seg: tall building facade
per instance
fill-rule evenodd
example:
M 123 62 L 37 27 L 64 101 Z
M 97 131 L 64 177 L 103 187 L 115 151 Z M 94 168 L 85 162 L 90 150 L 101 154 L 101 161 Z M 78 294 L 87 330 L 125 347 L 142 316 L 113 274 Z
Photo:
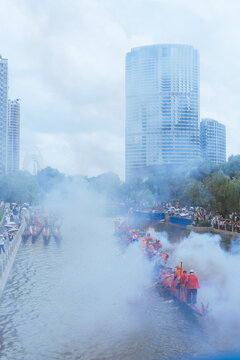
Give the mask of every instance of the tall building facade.
M 8 60 L 3 58 L 0 54 L 0 175 L 5 174 L 7 169 L 7 132 L 8 104 Z
M 126 107 L 125 148 L 126 180 L 136 177 L 146 170 L 166 164 L 175 165 L 200 158 L 199 89 L 199 52 L 190 45 L 170 44 L 172 45 L 155 45 L 133 48 L 126 56 Z
M 203 159 L 209 161 L 213 163 L 218 164 L 222 163 L 226 161 L 226 129 L 224 125 L 213 119 L 206 118 L 202 120 L 200 126 L 201 150 L 201 154 Z
M 14 100 L 8 100 L 8 125 L 7 148 L 7 174 L 11 174 L 19 170 L 19 164 L 20 142 L 20 101 L 21 100 L 18 99 Z

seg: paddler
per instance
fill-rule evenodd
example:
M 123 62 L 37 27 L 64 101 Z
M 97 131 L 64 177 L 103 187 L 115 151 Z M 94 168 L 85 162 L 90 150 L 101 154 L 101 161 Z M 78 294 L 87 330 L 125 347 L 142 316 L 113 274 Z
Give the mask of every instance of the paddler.
M 149 244 L 154 242 L 154 240 L 150 233 L 147 233 L 146 240 L 147 243 Z
M 148 243 L 147 241 L 145 249 L 146 254 L 150 260 L 153 256 L 154 256 L 155 252 L 154 248 L 151 242 Z
M 183 274 L 183 270 L 180 266 L 176 266 L 177 271 L 176 269 L 177 277 L 180 281 L 180 278 Z
M 197 276 L 194 274 L 194 270 L 190 270 L 186 284 L 187 294 L 187 303 L 190 304 L 196 304 L 197 302 L 197 289 L 199 289 L 200 288 Z
M 156 239 L 155 243 L 153 245 L 156 251 L 157 250 L 158 250 L 162 248 L 162 244 L 161 244 L 160 240 Z
M 142 247 L 145 248 L 146 246 L 146 241 L 143 237 L 143 239 L 141 243 Z
M 188 277 L 187 273 L 184 269 L 183 272 L 183 273 L 180 278 L 180 300 L 185 301 L 186 301 L 186 284 Z
M 163 284 L 165 289 L 167 288 L 171 288 L 173 280 L 174 280 L 174 275 L 173 273 L 169 273 L 166 278 L 164 284 Z
M 132 230 L 130 235 L 131 237 L 131 241 L 134 242 L 138 241 L 138 240 L 135 230 Z
M 169 255 L 165 253 L 163 253 L 162 256 L 164 260 L 164 261 L 166 265 Z
M 171 295 L 177 297 L 177 286 L 178 280 L 177 273 L 178 272 L 174 271 L 174 275 L 171 286 Z

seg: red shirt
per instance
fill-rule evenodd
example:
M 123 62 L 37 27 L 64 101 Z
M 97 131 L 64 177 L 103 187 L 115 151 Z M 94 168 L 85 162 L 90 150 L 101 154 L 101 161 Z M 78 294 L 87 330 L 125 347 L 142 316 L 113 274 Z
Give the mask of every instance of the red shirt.
M 185 286 L 185 285 L 187 281 L 188 277 L 189 276 L 185 273 L 184 272 L 180 279 L 180 286 Z
M 197 276 L 193 274 L 190 274 L 188 277 L 188 281 L 186 287 L 188 289 L 199 289 L 200 287 L 199 285 Z
M 154 240 L 151 236 L 147 236 L 146 239 L 147 242 L 153 242 Z

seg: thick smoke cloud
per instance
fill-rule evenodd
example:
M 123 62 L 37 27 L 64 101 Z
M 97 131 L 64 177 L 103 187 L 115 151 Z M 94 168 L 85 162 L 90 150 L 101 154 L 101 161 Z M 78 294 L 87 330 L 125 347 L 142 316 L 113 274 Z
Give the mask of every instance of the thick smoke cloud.
M 199 279 L 201 288 L 198 293 L 198 303 L 200 307 L 202 301 L 206 306 L 209 302 L 209 322 L 205 327 L 206 331 L 211 339 L 213 348 L 224 351 L 239 350 L 240 338 L 240 309 L 239 305 L 240 291 L 240 283 L 239 279 L 240 267 L 240 262 L 239 241 L 233 239 L 231 249 L 228 253 L 221 245 L 220 236 L 216 235 L 202 234 L 197 234 L 192 232 L 179 243 L 170 243 L 166 233 L 156 233 L 151 229 L 152 234 L 161 239 L 164 248 L 167 249 L 170 255 L 169 261 L 169 265 L 173 267 L 183 262 L 183 268 L 187 270 L 194 269 Z
M 47 279 L 40 278 L 46 272 L 40 269 L 38 271 L 38 285 L 32 289 L 32 298 L 38 298 L 37 312 L 39 316 L 33 319 L 22 327 L 22 338 L 27 354 L 51 354 L 56 354 L 68 348 L 73 349 L 75 345 L 79 352 L 83 343 L 85 348 L 94 344 L 94 338 L 104 334 L 105 344 L 116 341 L 127 332 L 132 332 L 140 327 L 141 319 L 134 309 L 136 302 L 144 306 L 144 292 L 152 285 L 152 265 L 147 261 L 138 245 L 122 249 L 117 240 L 113 235 L 114 230 L 113 221 L 104 217 L 104 204 L 105 200 L 96 194 L 90 192 L 83 183 L 79 186 L 71 186 L 71 190 L 64 188 L 50 195 L 45 205 L 51 211 L 56 211 L 64 217 L 62 246 L 56 253 L 56 257 L 60 257 L 60 262 L 56 268 L 52 268 L 50 263 L 45 265 L 51 269 Z

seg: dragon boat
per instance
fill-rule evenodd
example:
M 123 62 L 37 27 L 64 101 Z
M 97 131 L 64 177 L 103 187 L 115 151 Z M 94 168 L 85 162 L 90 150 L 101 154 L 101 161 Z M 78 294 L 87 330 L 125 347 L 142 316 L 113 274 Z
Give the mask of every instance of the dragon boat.
M 58 228 L 56 227 L 52 227 L 51 229 L 51 233 L 57 244 L 59 244 L 61 242 L 62 236 Z
M 26 228 L 25 228 L 23 233 L 22 236 L 23 241 L 26 241 L 30 238 L 31 234 L 29 227 L 30 226 L 26 226 Z
M 48 244 L 50 240 L 51 236 L 51 234 L 49 226 L 44 226 L 42 232 L 42 236 L 45 244 Z
M 37 226 L 39 225 L 34 225 L 36 226 L 33 226 L 32 232 L 31 236 L 32 234 L 32 243 L 35 243 L 38 238 L 40 235 L 42 231 L 42 227 Z
M 205 305 L 201 302 L 201 307 L 199 308 L 197 304 L 187 303 L 187 291 L 185 287 L 181 287 L 178 278 L 175 277 L 174 271 L 166 266 L 161 266 L 156 283 L 153 286 L 157 288 L 159 292 L 160 296 L 164 297 L 166 299 L 172 299 L 182 308 L 202 317 L 207 317 L 209 310 L 209 304 Z M 182 273 L 182 269 L 180 269 L 180 273 Z
M 136 240 L 141 241 L 144 253 L 147 258 L 151 261 L 156 260 L 157 266 L 155 270 L 156 274 L 155 282 L 153 286 L 157 288 L 161 297 L 173 299 L 181 308 L 188 310 L 192 313 L 199 316 L 206 318 L 209 312 L 209 304 L 205 305 L 202 302 L 200 309 L 197 304 L 189 303 L 187 301 L 187 291 L 185 287 L 180 287 L 180 278 L 183 272 L 182 265 L 181 262 L 181 267 L 177 267 L 180 272 L 177 277 L 177 271 L 175 271 L 171 268 L 167 266 L 168 259 L 170 255 L 159 246 L 159 240 L 154 243 L 148 241 L 146 232 L 132 231 L 125 221 L 122 225 L 118 219 L 115 223 L 115 235 L 119 237 L 124 244 L 129 245 Z

